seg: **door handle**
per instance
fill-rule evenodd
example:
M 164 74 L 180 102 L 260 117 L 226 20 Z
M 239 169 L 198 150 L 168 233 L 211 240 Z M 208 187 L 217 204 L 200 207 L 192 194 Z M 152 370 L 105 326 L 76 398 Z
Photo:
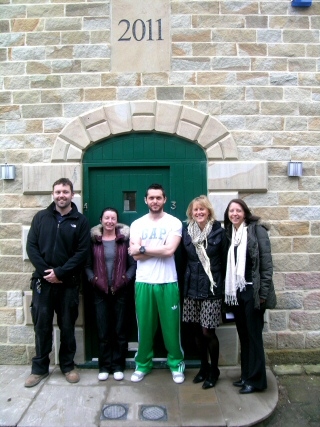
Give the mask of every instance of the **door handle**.
M 87 211 L 88 209 L 88 204 L 86 203 L 84 203 L 83 208 L 84 211 Z

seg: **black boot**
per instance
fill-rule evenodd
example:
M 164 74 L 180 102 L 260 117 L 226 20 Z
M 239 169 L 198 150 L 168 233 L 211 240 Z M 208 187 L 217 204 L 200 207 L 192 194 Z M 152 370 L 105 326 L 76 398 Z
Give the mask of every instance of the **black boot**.
M 200 370 L 199 371 L 196 375 L 193 380 L 193 383 L 197 384 L 198 383 L 205 381 L 206 377 L 207 377 L 210 370 L 210 364 L 206 363 L 208 364 L 201 364 Z
M 213 371 L 212 368 L 209 373 L 202 386 L 203 389 L 207 389 L 212 388 L 215 386 L 218 379 L 220 375 L 220 370 L 217 368 L 216 367 Z

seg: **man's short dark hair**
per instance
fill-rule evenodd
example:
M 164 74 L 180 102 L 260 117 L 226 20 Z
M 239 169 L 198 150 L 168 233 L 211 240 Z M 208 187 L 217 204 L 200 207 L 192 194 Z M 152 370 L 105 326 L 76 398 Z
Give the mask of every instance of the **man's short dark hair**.
M 67 178 L 61 178 L 56 181 L 55 181 L 53 185 L 53 189 L 54 191 L 54 187 L 57 185 L 69 186 L 71 190 L 72 194 L 74 192 L 73 189 L 73 183 Z
M 148 191 L 153 189 L 154 190 L 161 190 L 164 198 L 166 198 L 166 196 L 164 188 L 159 184 L 156 183 L 152 184 L 148 187 L 146 191 L 145 198 L 149 197 L 148 196 Z

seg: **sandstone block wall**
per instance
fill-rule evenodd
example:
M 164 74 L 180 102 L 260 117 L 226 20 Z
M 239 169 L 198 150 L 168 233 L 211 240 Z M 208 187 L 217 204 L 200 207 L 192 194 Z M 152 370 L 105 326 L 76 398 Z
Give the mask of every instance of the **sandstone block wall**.
M 234 145 L 227 159 L 216 146 L 206 151 L 213 159 L 208 166 L 208 181 L 211 199 L 217 203 L 221 214 L 228 198 L 238 194 L 245 199 L 249 206 L 269 224 L 275 271 L 274 279 L 278 297 L 278 307 L 266 315 L 265 343 L 268 351 L 290 354 L 313 354 L 320 349 L 320 185 L 320 1 L 314 0 L 311 8 L 292 8 L 290 0 L 248 1 L 222 1 L 180 0 L 170 2 L 171 69 L 167 72 L 112 72 L 110 1 L 52 0 L 1 0 L 0 5 L 0 163 L 15 164 L 16 180 L 0 180 L 0 363 L 28 363 L 33 352 L 33 325 L 27 324 L 23 303 L 23 293 L 29 289 L 29 280 L 32 268 L 23 251 L 23 236 L 35 212 L 47 206 L 51 199 L 47 185 L 42 185 L 41 176 L 28 174 L 28 168 L 46 173 L 53 164 L 66 161 L 60 170 L 68 170 L 77 183 L 77 196 L 81 198 L 81 152 L 90 144 L 113 133 L 112 129 L 85 130 L 84 146 L 73 146 L 64 160 L 67 140 L 59 137 L 71 122 L 81 120 L 91 112 L 120 102 L 133 103 L 138 115 L 128 131 L 154 128 L 152 120 L 139 119 L 139 103 L 143 101 L 143 112 L 147 110 L 146 103 L 164 103 L 186 107 L 198 113 L 186 118 L 185 123 L 207 116 L 214 117 L 229 133 Z M 237 188 L 234 170 L 241 171 L 242 164 L 265 164 L 266 173 L 251 185 L 246 171 L 247 189 Z M 287 177 L 288 161 L 303 161 L 303 177 Z M 37 193 L 27 186 L 27 182 L 37 183 Z M 240 165 L 230 168 L 230 161 Z

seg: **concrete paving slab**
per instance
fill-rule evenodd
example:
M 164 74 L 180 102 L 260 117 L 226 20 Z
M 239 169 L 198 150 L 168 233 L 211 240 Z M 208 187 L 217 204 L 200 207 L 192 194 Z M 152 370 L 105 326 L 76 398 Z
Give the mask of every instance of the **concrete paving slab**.
M 198 369 L 187 369 L 185 382 L 179 385 L 174 383 L 169 369 L 155 369 L 139 383 L 131 383 L 130 378 L 133 371 L 127 370 L 123 381 L 115 381 L 111 375 L 107 381 L 102 382 L 97 379 L 98 371 L 94 369 L 79 369 L 81 380 L 76 384 L 69 384 L 56 365 L 49 376 L 38 385 L 29 389 L 24 387 L 24 382 L 30 372 L 30 366 L 0 366 L 1 389 L 0 394 L 0 426 L 38 427 L 156 427 L 210 426 L 215 427 L 230 426 L 249 426 L 268 417 L 276 407 L 278 396 L 277 381 L 272 373 L 268 368 L 268 390 L 243 396 L 239 394 L 239 389 L 232 386 L 232 381 L 239 378 L 240 367 L 222 367 L 220 377 L 215 388 L 205 390 L 201 389 L 202 384 L 193 384 L 192 380 Z M 127 410 L 123 419 L 105 417 L 109 410 L 119 412 L 119 408 Z M 151 417 L 162 413 L 166 416 L 158 419 Z M 105 407 L 107 412 L 102 412 Z
M 19 427 L 51 427 L 72 426 L 77 427 L 81 426 L 88 427 L 93 427 L 97 425 L 101 408 L 105 398 L 100 387 L 88 387 L 74 384 L 71 386 L 67 385 L 58 387 L 50 385 L 46 385 L 37 396 L 36 400 L 32 402 L 26 413 L 18 424 Z
M 0 380 L 1 384 L 0 393 L 0 426 L 15 426 L 21 418 L 30 405 L 32 401 L 39 392 L 41 385 L 35 388 L 28 389 L 24 387 L 24 383 L 30 372 L 30 366 L 0 365 Z
M 262 392 L 257 392 L 247 395 L 241 395 L 239 392 L 239 388 L 233 386 L 232 382 L 240 378 L 240 371 L 238 367 L 233 368 L 226 368 L 222 370 L 217 390 L 219 402 L 224 418 L 226 427 L 252 425 L 265 419 L 271 414 L 277 405 L 278 397 L 278 388 L 276 379 L 270 369 L 267 369 L 267 375 L 268 389 Z

